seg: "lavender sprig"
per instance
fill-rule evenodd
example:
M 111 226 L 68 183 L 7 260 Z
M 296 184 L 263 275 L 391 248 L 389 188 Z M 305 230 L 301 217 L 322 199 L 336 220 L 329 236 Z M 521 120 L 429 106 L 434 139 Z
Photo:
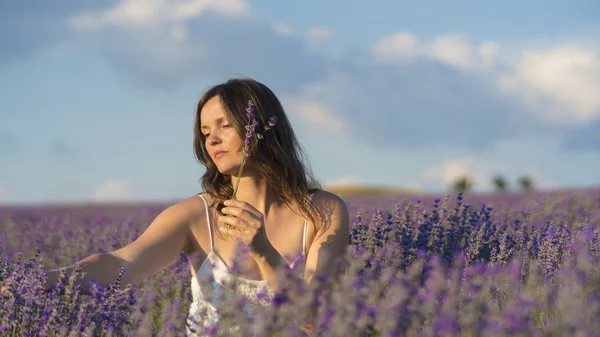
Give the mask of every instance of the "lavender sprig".
M 243 151 L 245 155 L 240 166 L 233 194 L 230 200 L 236 200 L 236 196 L 239 184 L 239 181 L 245 165 L 247 158 L 251 155 L 252 151 L 260 139 L 265 137 L 260 133 L 256 133 L 256 127 L 259 124 L 255 117 L 254 112 L 255 111 L 253 102 L 249 99 L 246 111 L 246 116 L 248 119 L 248 123 L 245 127 L 246 130 Z M 276 125 L 276 117 L 272 115 L 269 119 L 264 129 L 264 133 Z M 231 224 L 226 224 L 226 228 L 230 228 Z M 226 233 L 224 238 L 228 239 L 228 235 Z M 226 215 L 231 217 L 233 215 Z
M 260 139 L 264 139 L 263 134 L 255 132 L 256 127 L 259 124 L 255 117 L 254 113 L 255 109 L 252 100 L 248 100 L 248 104 L 246 110 L 246 116 L 248 119 L 248 123 L 245 127 L 246 130 L 243 151 L 245 156 L 241 164 L 237 177 L 236 185 L 231 199 L 236 201 L 236 196 L 241 175 L 246 162 L 247 158 L 251 155 L 252 151 Z M 264 132 L 269 130 L 276 125 L 276 116 L 271 116 L 268 121 L 264 128 Z

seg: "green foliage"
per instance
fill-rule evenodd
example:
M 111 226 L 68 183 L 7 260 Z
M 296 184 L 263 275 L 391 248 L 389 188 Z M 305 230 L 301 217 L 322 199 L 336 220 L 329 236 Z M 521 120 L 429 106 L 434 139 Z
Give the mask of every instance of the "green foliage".
M 472 189 L 473 185 L 471 178 L 467 176 L 463 176 L 458 178 L 452 183 L 452 188 L 455 192 L 460 193 L 464 193 L 468 192 Z
M 518 179 L 518 183 L 522 191 L 526 192 L 531 191 L 535 188 L 535 183 L 532 177 L 528 176 L 529 175 L 524 175 Z
M 503 175 L 498 174 L 492 178 L 492 185 L 496 191 L 506 191 L 508 188 L 508 183 L 506 179 L 505 179 Z

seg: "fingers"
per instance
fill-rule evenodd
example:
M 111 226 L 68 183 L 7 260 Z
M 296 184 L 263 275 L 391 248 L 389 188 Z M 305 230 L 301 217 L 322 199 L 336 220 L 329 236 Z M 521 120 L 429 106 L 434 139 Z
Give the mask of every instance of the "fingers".
M 217 221 L 220 228 L 224 229 L 235 230 L 239 230 L 243 228 L 242 219 L 231 216 L 225 216 L 221 215 L 220 217 L 219 215 Z
M 252 230 L 256 230 L 260 228 L 260 224 L 257 224 L 253 222 L 249 222 L 241 218 L 233 216 L 228 216 L 219 216 L 217 221 L 220 226 L 226 229 L 242 231 Z
M 255 233 L 255 231 L 241 230 L 236 229 L 232 228 L 227 228 L 221 227 L 221 231 L 225 233 L 226 239 L 233 238 L 239 240 L 248 245 L 251 245 L 254 239 Z
M 243 201 L 237 200 L 226 200 L 225 202 L 224 200 L 224 205 L 235 209 L 240 209 L 246 211 L 250 214 L 255 218 L 258 219 L 262 218 L 262 213 L 258 211 L 258 210 L 248 203 Z M 226 207 L 223 209 L 227 208 L 229 207 Z
M 248 223 L 256 226 L 260 226 L 261 220 L 256 214 L 247 210 L 235 207 L 226 207 L 221 210 L 222 213 L 227 215 L 231 215 L 237 218 L 242 219 Z M 234 225 L 236 224 L 231 224 Z
M 263 215 L 251 205 L 243 201 L 235 200 L 227 200 L 223 203 L 226 205 L 221 211 L 223 215 L 219 215 L 218 220 L 220 224 L 220 228 L 226 235 L 226 237 L 233 236 L 250 245 L 257 235 L 263 224 Z
M 237 237 L 249 245 L 251 243 L 258 231 L 258 227 L 254 225 L 250 224 L 242 219 L 230 216 L 219 216 L 218 221 L 221 231 L 229 236 Z

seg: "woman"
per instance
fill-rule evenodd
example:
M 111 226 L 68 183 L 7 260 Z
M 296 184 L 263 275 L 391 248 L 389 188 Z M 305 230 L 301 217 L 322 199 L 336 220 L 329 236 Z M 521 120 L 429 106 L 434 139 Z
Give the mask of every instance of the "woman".
M 320 190 L 309 190 L 307 169 L 300 158 L 301 150 L 292 128 L 279 101 L 270 89 L 258 82 L 250 79 L 233 79 L 209 89 L 202 97 L 197 106 L 194 131 L 194 147 L 197 160 L 207 168 L 201 180 L 204 192 L 176 203 L 161 212 L 140 237 L 123 248 L 107 253 L 93 255 L 79 262 L 87 280 L 93 279 L 104 285 L 114 281 L 118 267 L 125 267 L 126 271 L 122 284 L 136 283 L 159 272 L 178 260 L 180 252 L 199 255 L 204 261 L 200 266 L 195 266 L 190 257 L 193 297 L 188 320 L 188 335 L 202 334 L 203 330 L 219 319 L 215 309 L 219 304 L 207 292 L 218 288 L 227 291 L 221 284 L 235 279 L 239 285 L 232 292 L 237 296 L 247 296 L 248 307 L 268 305 L 256 298 L 259 292 L 272 295 L 279 287 L 277 268 L 297 267 L 297 263 L 303 263 L 303 280 L 309 284 L 315 274 L 327 275 L 333 268 L 336 259 L 343 256 L 348 243 L 349 229 L 349 213 L 343 200 L 334 194 Z M 244 165 L 235 200 L 231 200 L 241 164 L 245 156 L 244 147 L 247 120 L 246 111 L 247 101 L 253 102 L 259 132 L 271 117 L 276 117 L 277 125 L 264 132 Z M 245 272 L 237 276 L 231 273 L 237 241 L 244 243 L 250 250 L 239 263 Z M 48 272 L 48 289 L 57 279 L 60 269 Z M 212 278 L 212 283 L 204 288 L 199 280 Z M 62 268 L 72 270 L 74 266 Z M 87 282 L 83 288 L 87 291 Z

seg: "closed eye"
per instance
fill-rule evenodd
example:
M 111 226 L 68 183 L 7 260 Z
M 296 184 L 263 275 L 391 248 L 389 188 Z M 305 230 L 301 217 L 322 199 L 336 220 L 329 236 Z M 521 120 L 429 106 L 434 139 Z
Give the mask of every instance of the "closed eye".
M 228 124 L 226 124 L 221 127 L 225 128 L 229 128 L 232 126 Z M 206 134 L 202 135 L 206 138 L 210 136 L 210 133 L 208 133 Z

